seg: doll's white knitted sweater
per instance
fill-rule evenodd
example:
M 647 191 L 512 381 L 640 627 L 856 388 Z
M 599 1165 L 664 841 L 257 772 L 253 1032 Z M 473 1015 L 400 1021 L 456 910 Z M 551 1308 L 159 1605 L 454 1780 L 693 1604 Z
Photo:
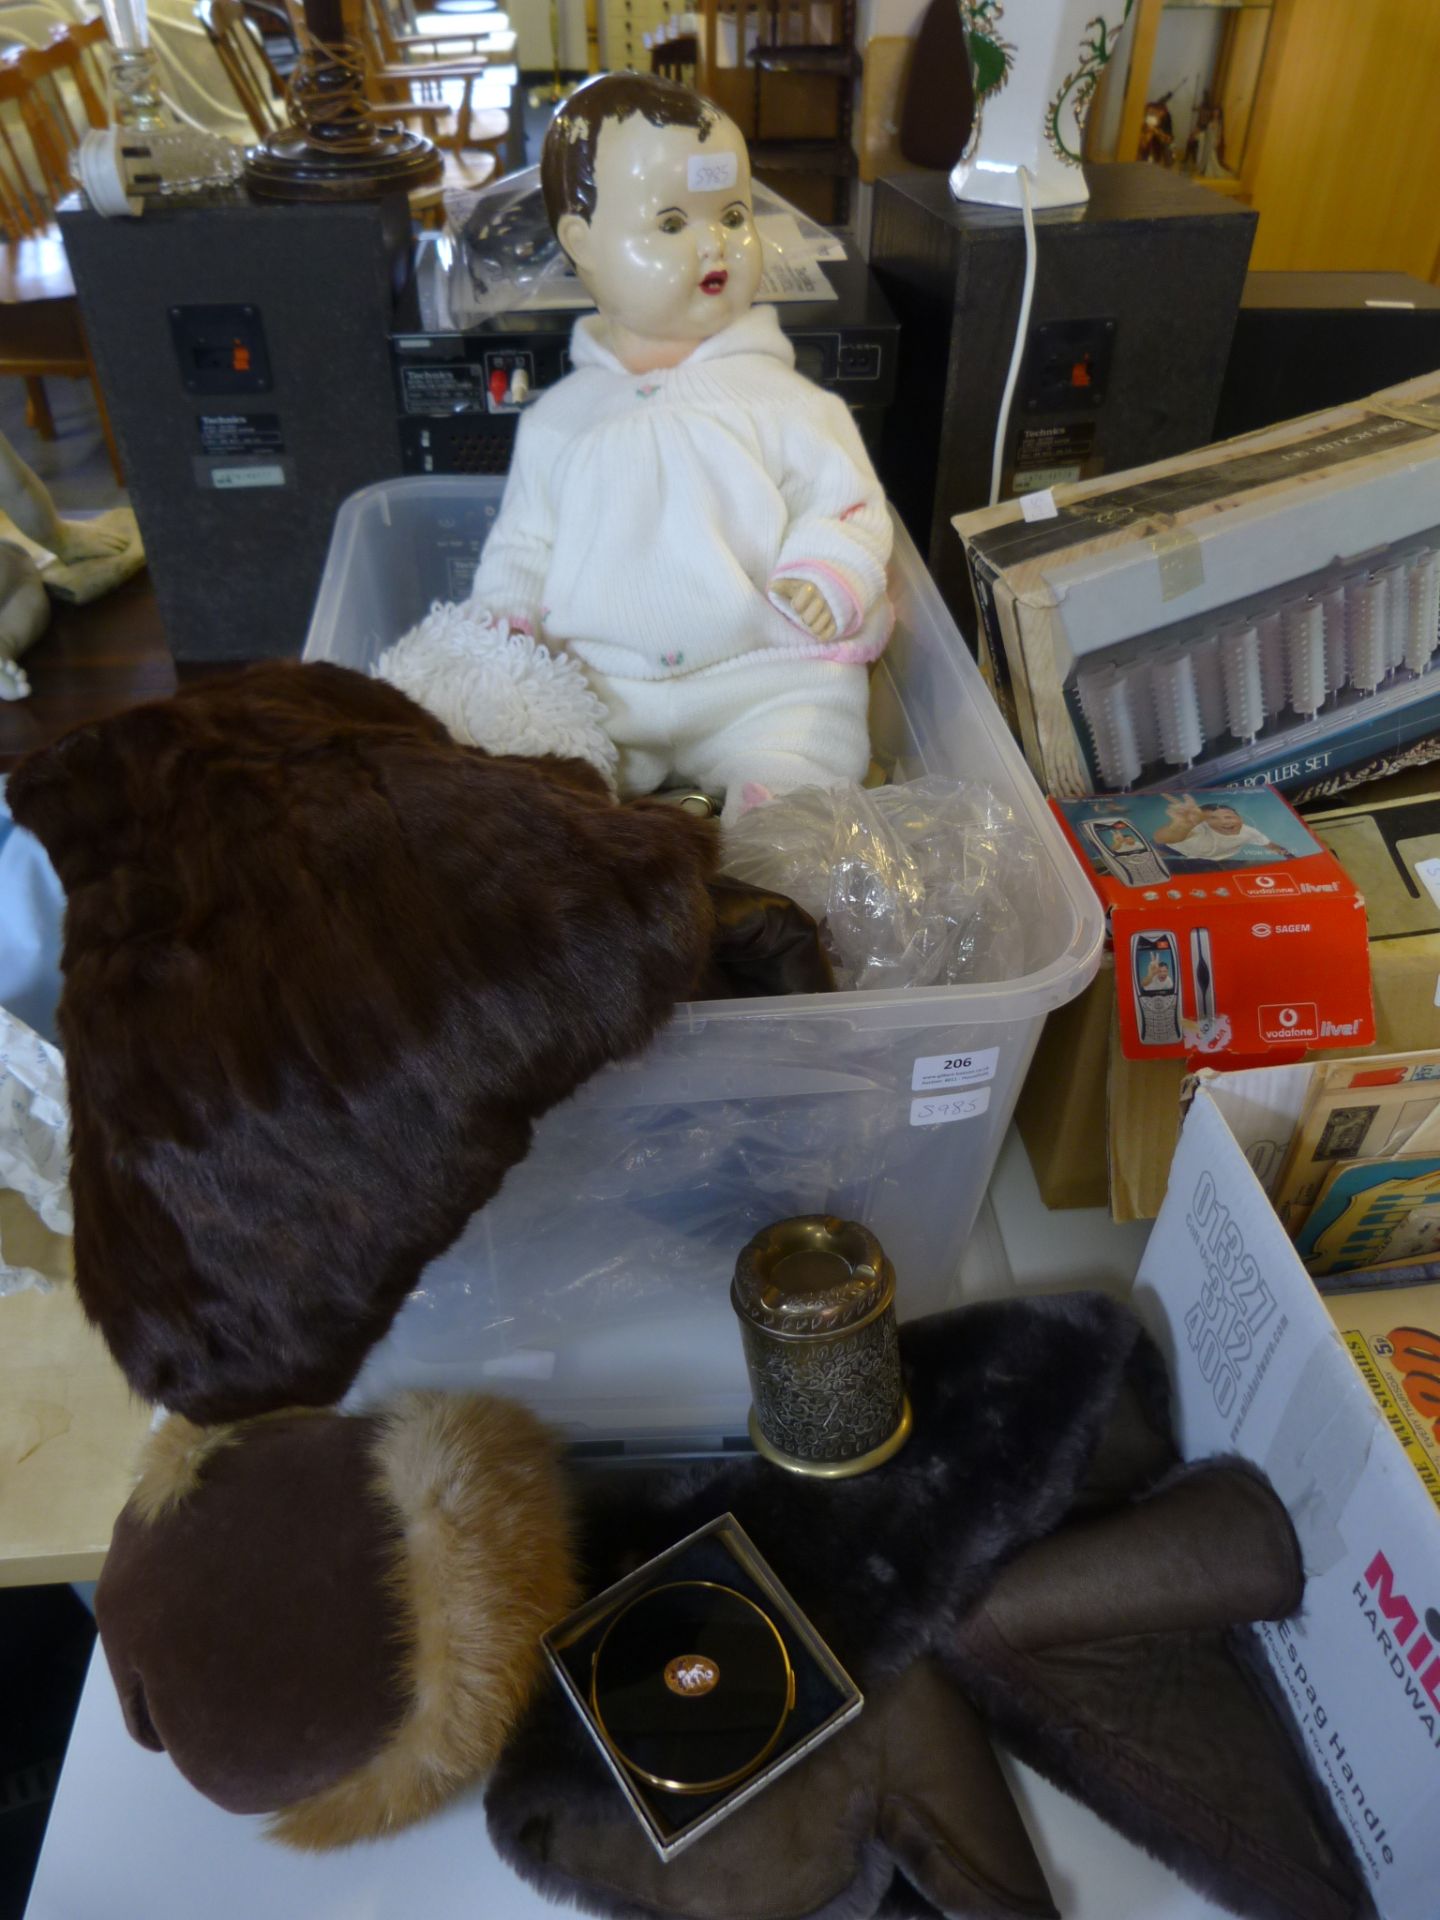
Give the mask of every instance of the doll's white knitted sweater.
M 794 371 L 794 354 L 772 307 L 758 307 L 696 348 L 675 369 L 631 374 L 600 340 L 594 315 L 578 321 L 572 339 L 573 373 L 542 395 L 522 419 L 503 506 L 485 545 L 472 596 L 479 606 L 574 652 L 598 677 L 662 681 L 770 657 L 862 664 L 882 652 L 891 623 L 884 582 L 893 531 L 880 486 L 846 406 Z M 794 576 L 817 586 L 835 618 L 836 638 L 821 645 L 767 594 L 770 581 Z

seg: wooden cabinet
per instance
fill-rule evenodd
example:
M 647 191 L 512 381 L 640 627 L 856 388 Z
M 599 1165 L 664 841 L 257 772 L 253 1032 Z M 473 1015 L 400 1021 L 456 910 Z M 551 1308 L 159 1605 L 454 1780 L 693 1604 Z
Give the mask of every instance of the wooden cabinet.
M 1219 191 L 1243 194 L 1243 171 L 1273 23 L 1273 0 L 1136 0 L 1129 34 L 1098 95 L 1087 132 L 1087 158 L 1127 161 L 1144 160 L 1189 173 Z
M 1435 0 L 1276 0 L 1275 37 L 1257 102 L 1254 158 L 1246 165 L 1246 188 L 1261 217 L 1252 265 L 1258 269 L 1397 270 L 1434 280 L 1440 256 L 1440 4 Z
M 1207 185 L 1253 206 L 1261 217 L 1251 266 L 1262 270 L 1399 271 L 1440 280 L 1440 0 L 1159 0 L 1136 0 L 1127 39 L 1092 109 L 1087 148 L 1090 158 L 1132 160 L 1141 139 L 1146 106 L 1171 87 L 1177 164 L 1183 164 L 1196 99 L 1206 90 L 1223 112 L 1225 173 L 1196 174 Z

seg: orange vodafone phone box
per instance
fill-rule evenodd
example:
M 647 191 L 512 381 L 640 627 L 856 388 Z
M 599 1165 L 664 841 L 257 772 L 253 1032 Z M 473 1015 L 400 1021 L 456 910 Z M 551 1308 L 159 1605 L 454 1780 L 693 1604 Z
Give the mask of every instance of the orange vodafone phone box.
M 1115 961 L 1122 1052 L 1130 1059 L 1193 1056 L 1215 1063 L 1280 1064 L 1318 1048 L 1363 1046 L 1375 1038 L 1364 900 L 1339 864 L 1274 790 L 1257 787 L 1093 797 L 1049 802 L 1105 904 Z

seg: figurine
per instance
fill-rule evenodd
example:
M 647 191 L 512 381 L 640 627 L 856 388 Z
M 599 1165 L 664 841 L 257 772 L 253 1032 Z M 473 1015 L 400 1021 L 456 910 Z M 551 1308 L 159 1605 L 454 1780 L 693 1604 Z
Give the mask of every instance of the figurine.
M 675 777 L 726 797 L 727 818 L 788 788 L 859 780 L 869 766 L 867 665 L 883 652 L 892 619 L 884 588 L 893 530 L 881 488 L 846 405 L 800 376 L 773 307 L 751 307 L 763 270 L 744 138 L 731 120 L 689 88 L 650 76 L 620 72 L 586 83 L 559 108 L 545 141 L 541 182 L 556 235 L 599 311 L 574 327 L 571 374 L 539 397 L 522 418 L 504 502 L 481 557 L 469 611 L 530 633 L 580 660 L 604 705 L 624 795 L 649 793 Z
M 39 572 L 30 554 L 14 542 L 0 539 L 0 701 L 18 701 L 30 693 L 30 681 L 17 660 L 45 630 L 50 618 L 49 601 Z
M 1185 167 L 1202 177 L 1217 178 L 1233 177 L 1225 159 L 1223 109 L 1207 92 L 1197 108 L 1194 124 L 1186 146 Z
M 1139 161 L 1168 166 L 1173 163 L 1174 130 L 1173 119 L 1168 104 L 1175 89 L 1145 104 L 1137 155 Z
M 133 510 L 118 508 L 87 521 L 61 520 L 43 484 L 0 433 L 0 700 L 13 701 L 27 697 L 31 684 L 17 660 L 45 630 L 50 616 L 49 596 L 76 602 L 88 601 L 138 571 L 145 561 Z M 26 538 L 56 557 L 42 576 L 28 550 L 4 537 L 6 519 Z

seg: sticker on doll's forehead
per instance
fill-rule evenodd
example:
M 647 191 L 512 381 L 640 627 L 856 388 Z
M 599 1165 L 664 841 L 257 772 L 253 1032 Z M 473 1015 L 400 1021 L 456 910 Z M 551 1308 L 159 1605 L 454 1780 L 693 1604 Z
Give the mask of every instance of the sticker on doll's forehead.
M 738 160 L 734 151 L 691 155 L 687 162 L 687 189 L 692 192 L 719 191 L 734 187 L 738 179 Z

